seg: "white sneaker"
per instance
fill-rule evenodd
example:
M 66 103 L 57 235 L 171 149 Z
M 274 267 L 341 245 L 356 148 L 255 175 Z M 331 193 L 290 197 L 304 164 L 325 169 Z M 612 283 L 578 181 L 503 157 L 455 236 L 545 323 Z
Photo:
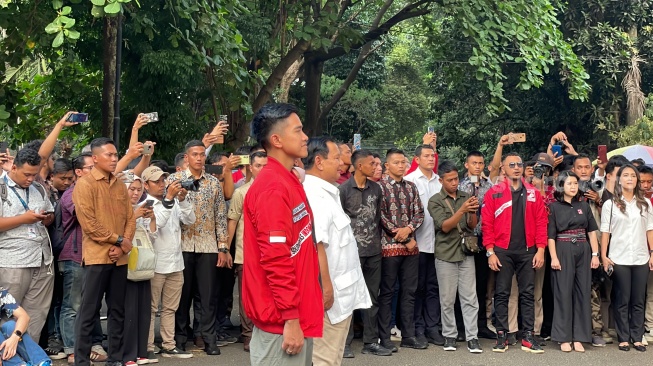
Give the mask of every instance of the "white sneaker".
M 391 330 L 391 340 L 396 341 L 401 341 L 402 337 L 401 336 L 401 331 L 396 327 L 398 326 L 394 326 Z
M 646 335 L 644 335 L 642 339 L 642 343 L 644 346 L 648 346 L 648 342 L 646 338 Z

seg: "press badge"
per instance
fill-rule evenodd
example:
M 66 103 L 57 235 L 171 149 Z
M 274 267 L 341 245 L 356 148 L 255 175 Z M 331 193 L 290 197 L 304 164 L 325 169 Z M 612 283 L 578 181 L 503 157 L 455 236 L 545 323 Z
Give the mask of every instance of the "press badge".
M 37 233 L 35 225 L 29 225 L 28 228 L 28 237 L 31 239 L 36 239 L 37 237 Z

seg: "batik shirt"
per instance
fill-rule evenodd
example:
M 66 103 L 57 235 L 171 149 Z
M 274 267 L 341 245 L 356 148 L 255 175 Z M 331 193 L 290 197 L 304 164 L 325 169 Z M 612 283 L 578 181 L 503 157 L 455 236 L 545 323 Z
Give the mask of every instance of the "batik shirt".
M 415 184 L 404 179 L 397 181 L 387 175 L 378 182 L 382 189 L 383 198 L 381 202 L 382 244 L 382 253 L 383 257 L 416 255 L 419 254 L 419 250 L 408 251 L 405 245 L 411 239 L 415 239 L 415 230 L 420 227 L 424 219 L 424 211 L 418 190 Z M 393 230 L 406 227 L 411 227 L 412 232 L 408 237 L 406 241 L 400 243 L 395 240 Z
M 471 182 L 469 176 L 467 176 L 461 180 L 457 189 L 471 195 L 476 195 L 478 199 L 479 203 L 479 207 L 482 207 L 486 192 L 494 185 L 486 178 L 480 178 L 478 186 Z M 481 219 L 480 208 L 477 213 L 478 220 L 478 224 L 474 230 L 474 234 L 478 236 L 482 235 L 481 226 Z

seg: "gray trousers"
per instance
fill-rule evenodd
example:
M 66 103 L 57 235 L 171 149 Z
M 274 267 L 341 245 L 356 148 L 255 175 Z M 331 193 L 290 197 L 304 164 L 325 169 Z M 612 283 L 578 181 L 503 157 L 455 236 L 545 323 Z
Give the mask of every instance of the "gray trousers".
M 5 287 L 30 317 L 30 321 L 27 331 L 31 338 L 38 342 L 42 330 L 46 321 L 52 299 L 54 286 L 54 275 L 52 271 L 51 266 L 47 266 L 42 263 L 41 267 L 33 268 L 0 268 L 0 286 Z
M 250 347 L 250 361 L 252 366 L 311 366 L 312 362 L 313 348 L 313 338 L 305 338 L 302 350 L 299 354 L 289 355 L 282 349 L 283 339 L 283 335 L 279 334 L 274 334 L 266 332 L 254 326 Z
M 466 256 L 464 260 L 460 262 L 447 262 L 435 258 L 435 264 L 439 287 L 442 328 L 442 333 L 444 337 L 451 338 L 457 338 L 458 333 L 456 323 L 454 307 L 456 300 L 456 294 L 458 293 L 461 305 L 467 341 L 477 339 L 478 327 L 478 312 L 479 308 L 476 290 L 475 261 L 473 256 Z

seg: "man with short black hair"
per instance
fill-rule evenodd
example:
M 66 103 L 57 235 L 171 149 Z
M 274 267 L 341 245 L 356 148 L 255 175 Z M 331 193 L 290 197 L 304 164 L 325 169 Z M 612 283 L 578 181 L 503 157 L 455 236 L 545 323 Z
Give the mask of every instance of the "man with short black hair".
M 209 355 L 219 355 L 220 351 L 217 346 L 215 323 L 217 314 L 215 295 L 221 285 L 217 279 L 217 269 L 218 253 L 227 250 L 227 228 L 226 205 L 222 188 L 218 179 L 204 172 L 206 157 L 206 147 L 200 140 L 191 140 L 185 147 L 188 169 L 170 175 L 166 181 L 170 184 L 176 181 L 191 182 L 198 187 L 196 191 L 189 191 L 186 199 L 193 207 L 197 219 L 192 225 L 182 225 L 182 253 L 184 260 L 184 281 L 180 303 L 176 313 L 175 340 L 177 349 L 185 351 L 187 339 L 187 328 L 190 324 L 190 306 L 194 297 L 193 290 L 197 291 L 199 295 L 200 314 L 196 314 L 199 318 L 199 333 L 204 344 L 204 351 Z
M 351 221 L 351 225 L 358 247 L 358 254 L 363 274 L 371 299 L 371 308 L 361 310 L 364 326 L 363 339 L 364 345 L 362 353 L 383 356 L 388 356 L 393 353 L 379 344 L 378 319 L 378 296 L 381 277 L 382 246 L 381 241 L 381 223 L 380 208 L 382 196 L 381 187 L 372 180 L 378 168 L 374 155 L 369 150 L 358 150 L 353 153 L 351 159 L 354 170 L 352 177 L 339 186 L 341 205 Z M 346 359 L 354 356 L 350 347 L 354 337 L 353 321 L 347 339 L 344 353 Z
M 245 225 L 244 238 L 243 305 L 254 326 L 251 343 L 250 361 L 252 365 L 311 365 L 312 358 L 313 338 L 322 338 L 324 309 L 319 281 L 318 255 L 313 237 L 313 214 L 300 181 L 291 171 L 297 159 L 307 157 L 307 138 L 303 131 L 297 108 L 289 104 L 268 104 L 259 109 L 252 122 L 252 133 L 268 153 L 268 163 L 248 191 L 244 204 Z
M 12 168 L 2 179 L 0 191 L 2 195 L 0 214 L 0 286 L 8 290 L 30 315 L 32 320 L 27 331 L 34 340 L 38 341 L 48 313 L 52 298 L 54 281 L 53 270 L 53 258 L 46 227 L 54 221 L 53 208 L 43 186 L 35 182 L 41 168 L 41 158 L 34 149 L 22 149 L 16 155 Z
M 341 143 L 337 145 L 340 150 L 343 164 L 342 166 L 342 170 L 340 174 L 340 178 L 337 180 L 337 184 L 341 184 L 348 180 L 352 175 L 350 171 L 352 164 L 351 158 L 352 154 L 352 149 L 350 144 L 345 143 Z
M 539 191 L 522 178 L 524 164 L 517 153 L 507 153 L 502 160 L 502 170 L 506 177 L 505 181 L 494 186 L 486 193 L 482 209 L 483 235 L 489 267 L 496 272 L 495 291 L 495 309 L 497 321 L 497 342 L 493 349 L 494 352 L 506 352 L 508 324 L 508 302 L 511 291 L 513 274 L 516 274 L 519 288 L 520 313 L 523 327 L 522 350 L 533 353 L 543 353 L 541 346 L 534 338 L 534 291 L 535 271 L 544 265 L 544 250 L 547 244 L 547 228 L 548 218 L 545 205 Z
M 73 194 L 76 216 L 83 231 L 82 258 L 84 265 L 84 275 L 81 304 L 77 314 L 75 330 L 75 364 L 79 366 L 90 366 L 91 334 L 96 323 L 96 316 L 100 310 L 102 299 L 106 293 L 109 308 L 108 321 L 110 331 L 109 336 L 109 356 L 106 364 L 118 366 L 122 364 L 123 356 L 123 336 L 125 309 L 125 291 L 127 279 L 127 255 L 132 249 L 132 240 L 136 226 L 133 210 L 126 187 L 113 173 L 118 162 L 118 155 L 114 142 L 107 138 L 98 138 L 90 142 L 94 167 L 91 172 L 77 181 Z
M 174 162 L 175 162 L 175 168 L 177 172 L 186 170 L 188 167 L 188 163 L 185 159 L 185 153 L 184 152 L 176 154 Z
M 421 226 L 415 231 L 415 235 L 419 252 L 419 269 L 417 289 L 415 293 L 415 332 L 418 339 L 423 342 L 429 342 L 439 346 L 445 344 L 439 326 L 441 322 L 441 313 L 438 282 L 436 272 L 434 250 L 435 252 L 435 235 L 433 219 L 428 211 L 424 209 L 424 220 Z M 413 160 L 418 163 L 418 168 L 403 179 L 413 182 L 418 189 L 420 198 L 423 205 L 428 203 L 430 198 L 439 193 L 442 187 L 438 174 L 434 173 L 436 157 L 436 153 L 433 146 L 425 144 L 416 148 Z
M 379 182 L 382 177 L 384 169 L 383 168 L 383 164 L 381 160 L 381 158 L 379 154 L 373 153 L 375 168 L 373 176 L 368 178 L 369 179 L 375 182 Z
M 436 235 L 435 242 L 435 263 L 439 284 L 440 300 L 442 308 L 442 319 L 445 351 L 455 351 L 458 334 L 454 308 L 457 293 L 459 299 L 464 323 L 468 350 L 472 353 L 483 353 L 478 340 L 478 314 L 479 306 L 476 294 L 476 282 L 474 257 L 465 255 L 462 248 L 462 237 L 463 233 L 471 234 L 478 221 L 477 214 L 479 203 L 476 197 L 458 189 L 459 180 L 457 167 L 452 162 L 446 161 L 439 165 L 438 172 L 443 190 L 429 199 L 428 209 L 433 217 Z
M 428 343 L 416 338 L 414 321 L 415 293 L 417 286 L 419 271 L 419 252 L 415 236 L 415 232 L 422 224 L 424 220 L 424 211 L 417 187 L 414 183 L 404 179 L 407 163 L 404 152 L 393 147 L 386 153 L 386 163 L 387 175 L 382 178 L 380 182 L 383 197 L 381 202 L 382 244 L 382 275 L 379 298 L 379 333 L 382 346 L 396 353 L 397 348 L 390 340 L 392 301 L 396 280 L 400 281 L 400 292 L 397 316 L 400 320 L 402 336 L 401 346 L 417 349 L 428 349 Z

